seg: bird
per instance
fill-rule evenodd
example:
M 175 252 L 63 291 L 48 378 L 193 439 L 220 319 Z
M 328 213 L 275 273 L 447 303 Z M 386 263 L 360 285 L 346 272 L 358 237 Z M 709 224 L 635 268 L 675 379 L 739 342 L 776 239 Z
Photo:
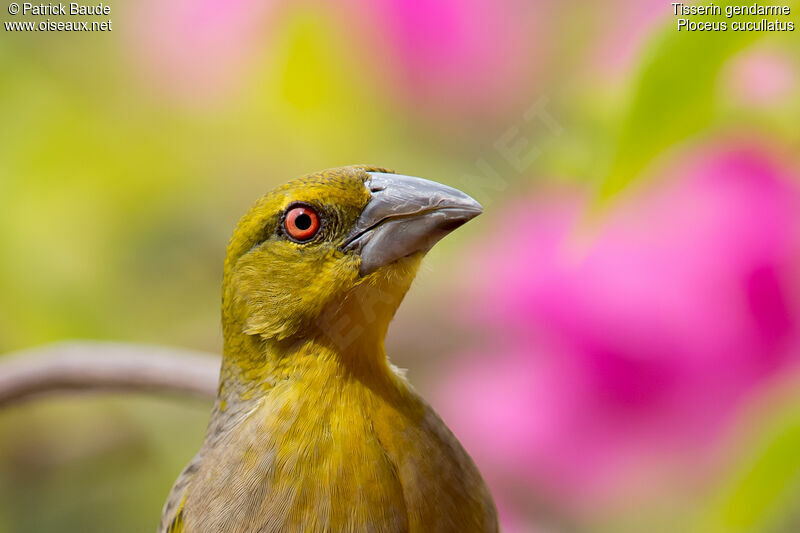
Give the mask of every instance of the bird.
M 435 411 L 418 395 L 401 370 L 388 361 L 384 341 L 389 325 L 417 273 L 423 256 L 444 236 L 483 212 L 480 204 L 462 191 L 425 179 L 402 175 L 380 167 L 358 165 L 325 170 L 294 179 L 263 196 L 239 221 L 227 246 L 222 287 L 223 351 L 218 392 L 202 447 L 178 477 L 163 508 L 158 533 L 343 532 L 415 533 L 420 532 L 494 533 L 499 530 L 496 505 L 475 463 Z

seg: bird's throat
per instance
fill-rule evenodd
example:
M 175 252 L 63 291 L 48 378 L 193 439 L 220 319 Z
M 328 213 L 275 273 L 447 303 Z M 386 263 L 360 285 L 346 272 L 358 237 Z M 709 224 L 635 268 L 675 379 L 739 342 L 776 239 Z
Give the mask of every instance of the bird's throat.
M 273 339 L 245 333 L 238 328 L 226 328 L 219 395 L 222 408 L 261 397 L 279 382 L 290 380 L 302 384 L 308 380 L 331 377 L 335 379 L 354 379 L 388 391 L 394 386 L 395 375 L 386 358 L 384 341 L 390 322 L 414 279 L 422 256 L 403 258 L 390 268 L 371 274 L 337 300 L 329 303 L 318 317 L 304 328 L 302 334 L 283 339 Z

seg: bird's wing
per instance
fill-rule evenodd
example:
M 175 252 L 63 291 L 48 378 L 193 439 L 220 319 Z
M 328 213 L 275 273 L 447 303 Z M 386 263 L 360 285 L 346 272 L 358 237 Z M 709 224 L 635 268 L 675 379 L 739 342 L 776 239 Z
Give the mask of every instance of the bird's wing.
M 176 481 L 169 495 L 162 511 L 161 519 L 157 533 L 182 533 L 184 529 L 185 518 L 184 507 L 189 486 L 194 475 L 202 458 L 200 452 L 185 468 Z
M 177 512 L 177 513 L 166 528 L 166 533 L 183 533 L 184 529 L 184 514 L 183 501 Z

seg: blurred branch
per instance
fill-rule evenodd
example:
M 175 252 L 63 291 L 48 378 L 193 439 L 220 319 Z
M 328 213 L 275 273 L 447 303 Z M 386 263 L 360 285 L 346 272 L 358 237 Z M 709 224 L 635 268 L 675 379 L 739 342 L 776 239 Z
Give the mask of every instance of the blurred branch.
M 0 408 L 36 396 L 58 392 L 96 390 L 119 391 L 140 391 L 189 395 L 204 398 L 215 398 L 219 371 L 219 358 L 212 354 L 165 347 L 121 343 L 87 342 L 60 343 L 7 354 L 0 358 Z

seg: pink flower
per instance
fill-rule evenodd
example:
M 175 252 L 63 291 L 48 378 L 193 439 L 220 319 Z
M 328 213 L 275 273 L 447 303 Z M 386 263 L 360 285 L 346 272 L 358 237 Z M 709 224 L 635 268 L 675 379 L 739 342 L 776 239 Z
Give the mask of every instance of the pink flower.
M 800 182 L 760 149 L 748 147 L 715 147 L 675 165 L 643 197 L 620 207 L 588 236 L 580 233 L 586 201 L 571 193 L 540 197 L 517 204 L 497 222 L 489 240 L 476 248 L 469 285 L 477 287 L 471 301 L 481 302 L 468 318 L 490 333 L 484 345 L 463 356 L 440 392 L 437 406 L 487 475 L 500 497 L 512 486 L 525 486 L 569 502 L 591 504 L 626 483 L 674 466 L 686 473 L 707 464 L 738 411 L 774 376 L 797 364 L 800 352 Z
M 447 115 L 454 119 L 465 113 L 472 115 L 502 109 L 515 111 L 528 101 L 520 103 L 517 99 L 530 99 L 531 82 L 543 59 L 548 25 L 547 12 L 542 1 L 530 3 L 501 0 L 383 0 L 351 0 L 353 8 L 350 20 L 360 24 L 360 32 L 378 70 L 371 81 L 380 80 L 380 87 L 393 93 L 394 97 L 435 116 Z
M 130 17 L 132 29 L 130 45 L 140 64 L 154 85 L 167 93 L 189 101 L 204 102 L 237 85 L 247 60 L 254 52 L 267 14 L 274 3 L 255 0 L 172 0 L 168 2 L 157 0 L 144 0 L 132 4 Z
M 590 56 L 590 63 L 596 71 L 604 76 L 620 76 L 636 64 L 637 56 L 642 50 L 642 45 L 651 39 L 659 31 L 659 27 L 665 24 L 676 24 L 671 3 L 665 3 L 658 0 L 619 0 L 615 2 L 599 4 L 596 16 L 600 21 L 598 30 L 600 35 Z
M 757 49 L 737 55 L 733 58 L 728 66 L 725 78 L 726 85 L 736 101 L 755 107 L 764 107 L 777 106 L 788 103 L 797 92 L 798 82 L 798 70 L 791 55 L 779 50 Z

